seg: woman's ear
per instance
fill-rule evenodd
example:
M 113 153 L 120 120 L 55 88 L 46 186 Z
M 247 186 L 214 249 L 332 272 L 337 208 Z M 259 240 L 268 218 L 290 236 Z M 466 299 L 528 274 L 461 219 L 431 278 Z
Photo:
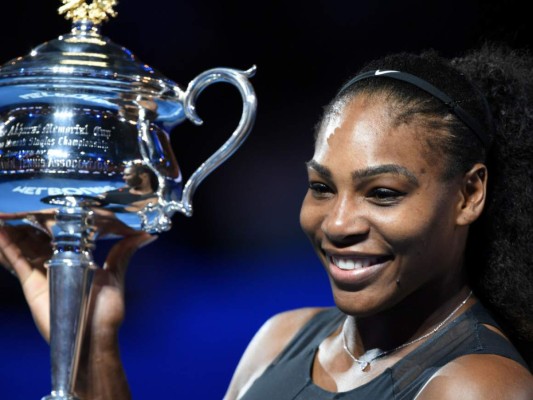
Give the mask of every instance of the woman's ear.
M 458 225 L 463 226 L 469 225 L 478 218 L 483 210 L 486 198 L 488 172 L 486 166 L 480 163 L 477 163 L 464 175 L 461 186 L 461 199 L 456 221 Z

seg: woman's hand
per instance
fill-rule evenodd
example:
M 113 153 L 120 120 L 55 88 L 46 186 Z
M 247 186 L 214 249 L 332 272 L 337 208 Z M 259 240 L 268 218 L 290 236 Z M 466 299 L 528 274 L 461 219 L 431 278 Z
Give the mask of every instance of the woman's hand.
M 76 388 L 76 392 L 86 398 L 105 398 L 126 399 L 130 397 L 127 383 L 120 359 L 118 347 L 118 330 L 124 318 L 125 309 L 124 296 L 124 280 L 129 260 L 136 250 L 157 238 L 146 233 L 130 230 L 129 235 L 117 242 L 111 249 L 103 266 L 95 271 L 89 303 L 89 309 L 85 334 L 83 341 Z M 40 230 L 28 225 L 10 226 L 0 226 L 0 263 L 18 277 L 22 287 L 24 295 L 36 324 L 43 337 L 49 342 L 50 336 L 50 327 L 49 320 L 50 310 L 49 287 L 45 262 L 50 259 L 52 252 L 51 238 L 45 230 Z
M 49 298 L 49 288 L 46 269 L 44 263 L 52 257 L 51 237 L 44 230 L 40 230 L 28 225 L 9 226 L 5 225 L 0 227 L 0 263 L 18 277 L 22 287 L 24 295 L 36 324 L 43 337 L 48 341 L 50 333 L 49 320 L 50 305 Z M 87 331 L 92 336 L 110 332 L 118 329 L 124 317 L 124 280 L 126 271 L 130 258 L 137 249 L 153 241 L 157 238 L 144 232 L 129 230 L 128 235 L 113 246 L 102 268 L 96 270 L 91 293 L 89 317 L 87 321 Z
M 49 319 L 49 290 L 46 270 L 43 264 L 52 256 L 51 238 L 45 232 L 28 225 L 18 226 L 0 226 L 0 263 L 17 277 L 21 284 L 26 301 L 29 307 L 37 327 L 44 338 L 48 341 L 50 328 Z
M 131 257 L 137 249 L 153 241 L 157 238 L 144 232 L 137 232 L 124 238 L 113 246 L 102 268 L 95 271 L 89 304 L 89 310 L 85 336 L 83 341 L 76 387 L 76 391 L 82 398 L 93 399 L 113 399 L 122 400 L 131 398 L 128 385 L 119 354 L 118 331 L 123 320 L 125 311 L 124 294 L 124 286 L 126 270 Z

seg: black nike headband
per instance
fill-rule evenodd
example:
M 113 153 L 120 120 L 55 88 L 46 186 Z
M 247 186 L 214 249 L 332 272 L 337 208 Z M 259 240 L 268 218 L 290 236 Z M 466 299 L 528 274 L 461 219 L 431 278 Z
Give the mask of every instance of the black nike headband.
M 445 93 L 428 82 L 411 74 L 393 70 L 376 70 L 362 73 L 353 78 L 344 85 L 338 93 L 340 94 L 355 83 L 361 80 L 374 77 L 386 77 L 409 83 L 425 91 L 441 101 L 468 127 L 473 131 L 486 148 L 490 142 L 487 131 L 469 114 L 461 106 Z M 488 110 L 488 104 L 484 105 Z

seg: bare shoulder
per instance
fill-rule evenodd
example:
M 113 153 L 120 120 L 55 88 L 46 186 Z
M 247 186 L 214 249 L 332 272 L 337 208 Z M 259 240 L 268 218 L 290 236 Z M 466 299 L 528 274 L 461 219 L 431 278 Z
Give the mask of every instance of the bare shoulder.
M 224 399 L 229 400 L 238 399 L 264 371 L 282 351 L 301 328 L 314 316 L 324 308 L 302 308 L 277 314 L 265 322 L 251 341 L 243 355 L 238 365 Z
M 429 380 L 419 393 L 415 400 L 426 400 L 430 399 L 437 400 L 459 399 L 470 400 L 529 400 L 533 399 L 533 377 L 527 369 L 514 361 L 507 358 L 495 355 L 483 354 L 485 355 L 467 355 L 454 360 L 443 367 Z

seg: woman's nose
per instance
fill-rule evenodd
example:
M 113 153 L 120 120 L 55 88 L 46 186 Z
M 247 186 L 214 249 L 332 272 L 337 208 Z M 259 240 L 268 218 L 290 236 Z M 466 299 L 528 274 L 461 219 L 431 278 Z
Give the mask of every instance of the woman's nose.
M 327 213 L 322 223 L 321 228 L 324 233 L 330 241 L 339 243 L 352 242 L 355 240 L 362 240 L 368 235 L 370 227 L 369 222 L 363 212 L 363 205 L 359 204 L 358 200 L 347 196 L 337 197 L 336 201 L 331 203 L 331 209 Z

